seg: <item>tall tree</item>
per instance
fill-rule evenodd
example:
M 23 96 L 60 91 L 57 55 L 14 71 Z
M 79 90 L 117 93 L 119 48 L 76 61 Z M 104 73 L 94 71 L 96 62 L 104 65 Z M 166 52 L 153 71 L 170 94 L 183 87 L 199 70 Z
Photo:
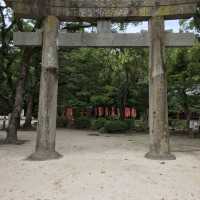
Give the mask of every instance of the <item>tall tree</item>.
M 29 80 L 26 82 L 25 91 L 25 113 L 26 111 L 25 118 L 25 122 L 23 126 L 24 129 L 32 129 L 32 118 L 33 116 L 37 117 L 37 114 L 36 115 L 35 112 L 37 113 L 37 110 L 38 109 L 34 109 L 38 106 L 39 93 L 38 89 L 40 84 L 40 80 L 41 62 L 41 50 L 39 47 L 38 50 L 32 55 L 31 64 L 29 67 L 27 78 Z
M 27 77 L 28 66 L 29 66 L 32 53 L 32 50 L 29 48 L 24 48 L 23 52 L 22 53 L 22 57 L 20 71 L 20 77 L 19 77 L 17 82 L 15 100 L 13 110 L 12 112 L 7 131 L 7 136 L 5 142 L 6 143 L 10 144 L 14 144 L 17 143 L 17 131 L 20 120 L 20 114 L 21 114 L 24 97 L 25 86 L 25 82 Z
M 20 50 L 21 55 L 20 62 L 19 74 L 18 78 L 16 82 L 16 86 L 14 103 L 12 111 L 7 130 L 7 136 L 4 143 L 13 144 L 17 143 L 17 130 L 19 126 L 20 122 L 20 115 L 21 113 L 24 100 L 25 84 L 27 78 L 28 68 L 28 67 L 31 63 L 31 59 L 33 54 L 34 53 L 33 48 L 28 47 L 24 47 L 24 48 Z M 22 31 L 28 30 L 29 31 L 34 31 L 36 27 L 40 26 L 40 20 L 38 23 L 34 24 L 30 21 L 26 21 L 18 19 L 17 21 L 16 19 L 16 29 Z
M 1 0 L 0 9 L 0 61 L 1 59 L 0 66 L 1 71 L 0 78 L 1 83 L 0 86 L 0 104 L 1 114 L 5 115 L 6 114 L 11 111 L 10 107 L 11 108 L 13 104 L 14 99 L 13 97 L 17 73 L 17 67 L 20 60 L 20 53 L 17 49 L 13 47 L 12 38 L 12 33 L 15 28 L 16 22 L 15 18 L 14 20 L 10 9 L 6 7 L 6 6 Z
M 199 104 L 199 91 L 200 73 L 199 75 L 200 67 L 200 60 L 198 55 L 200 55 L 200 47 L 197 43 L 197 45 L 191 49 L 177 49 L 171 50 L 169 60 L 168 58 L 168 63 L 169 95 L 170 99 L 169 104 L 171 109 L 169 110 L 173 110 L 177 112 L 185 112 L 187 116 L 187 127 L 189 130 L 189 123 L 192 111 L 193 112 L 198 111 L 196 106 Z

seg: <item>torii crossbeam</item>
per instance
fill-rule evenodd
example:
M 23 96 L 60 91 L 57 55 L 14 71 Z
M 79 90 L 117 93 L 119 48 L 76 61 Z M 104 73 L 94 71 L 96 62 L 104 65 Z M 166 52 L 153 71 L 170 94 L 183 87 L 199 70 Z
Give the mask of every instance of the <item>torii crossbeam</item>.
M 150 149 L 146 156 L 147 158 L 156 159 L 175 159 L 170 150 L 169 140 L 168 121 L 167 86 L 164 52 L 165 47 L 189 47 L 193 45 L 195 41 L 193 33 L 185 33 L 177 34 L 165 32 L 164 27 L 164 19 L 189 18 L 195 13 L 199 0 L 6 0 L 7 4 L 13 8 L 16 16 L 30 18 L 45 18 L 42 32 L 40 31 L 33 33 L 15 33 L 14 38 L 15 44 L 19 46 L 43 46 L 42 57 L 42 68 L 40 84 L 40 93 L 37 136 L 36 149 L 34 154 L 30 158 L 36 160 L 41 160 L 57 158 L 59 155 L 55 150 L 57 95 L 58 79 L 57 81 L 58 59 L 57 50 L 58 46 L 71 48 L 78 47 L 148 47 L 150 52 L 149 61 L 149 115 L 150 137 Z M 134 34 L 121 34 L 111 33 L 110 26 L 111 21 L 130 21 L 133 20 L 149 20 L 149 28 L 148 33 Z M 98 33 L 67 33 L 59 32 L 59 20 L 72 21 L 97 21 L 98 27 Z
M 50 15 L 57 16 L 60 20 L 69 21 L 96 21 L 100 19 L 112 19 L 112 21 L 142 20 L 150 19 L 153 16 L 160 16 L 166 19 L 179 18 L 190 17 L 194 14 L 198 0 L 6 0 L 7 4 L 13 8 L 14 8 L 16 14 L 20 17 L 34 18 L 43 17 Z
M 60 32 L 58 36 L 58 47 L 77 48 L 83 47 L 106 48 L 118 48 L 123 47 L 125 48 L 150 47 L 150 37 L 149 33 L 145 32 L 137 33 L 108 33 L 68 33 Z M 175 33 L 165 32 L 165 47 L 190 47 L 194 45 L 195 39 L 195 35 L 192 33 Z M 36 32 L 14 32 L 14 44 L 17 46 L 42 46 L 42 31 Z

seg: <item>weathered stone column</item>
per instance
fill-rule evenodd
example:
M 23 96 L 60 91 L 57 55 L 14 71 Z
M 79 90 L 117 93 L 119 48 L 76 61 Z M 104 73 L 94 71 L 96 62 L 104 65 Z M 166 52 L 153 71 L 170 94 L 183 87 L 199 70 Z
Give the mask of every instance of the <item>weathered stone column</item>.
M 28 158 L 34 160 L 45 160 L 59 158 L 60 154 L 55 151 L 56 126 L 57 104 L 58 77 L 58 59 L 57 46 L 58 34 L 59 22 L 57 18 L 53 16 L 49 16 L 44 20 L 43 34 L 43 38 L 42 61 L 42 65 L 40 85 L 39 110 L 38 115 L 38 122 L 37 135 L 36 148 L 35 152 Z
M 164 43 L 165 39 L 164 26 L 164 19 L 160 17 L 152 17 L 149 22 L 150 44 L 149 72 L 149 115 L 150 137 L 150 151 L 146 155 L 147 158 L 154 159 L 163 160 L 176 159 L 170 152 L 169 138 L 168 125 L 168 115 L 167 92 L 167 84 L 165 64 L 164 54 L 164 50 L 165 46 Z
M 111 30 L 112 24 L 110 20 L 101 20 L 97 21 L 97 32 L 100 33 L 111 33 Z

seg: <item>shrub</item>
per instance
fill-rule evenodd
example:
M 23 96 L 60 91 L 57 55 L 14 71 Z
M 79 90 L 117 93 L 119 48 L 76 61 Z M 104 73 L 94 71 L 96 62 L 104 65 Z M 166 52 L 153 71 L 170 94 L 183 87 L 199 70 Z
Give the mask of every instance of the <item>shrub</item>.
M 129 128 L 126 122 L 124 121 L 116 120 L 112 120 L 114 121 L 107 121 L 104 126 L 105 130 L 105 132 L 112 133 L 119 133 L 127 131 Z
M 145 122 L 142 120 L 135 120 L 135 128 L 136 132 L 147 132 L 148 128 L 148 126 L 147 122 Z
M 67 119 L 63 116 L 59 116 L 58 118 L 57 116 L 57 127 L 60 128 L 66 128 L 68 125 Z
M 75 120 L 75 127 L 79 129 L 85 129 L 90 128 L 91 124 L 91 120 L 87 117 L 80 117 L 76 119 Z
M 124 121 L 126 122 L 129 129 L 133 129 L 135 126 L 135 120 L 133 119 L 128 119 Z
M 174 129 L 182 130 L 187 129 L 187 121 L 185 120 L 180 120 L 172 119 L 174 120 L 169 120 L 170 126 Z
M 104 118 L 101 118 L 94 120 L 92 124 L 92 128 L 95 130 L 99 130 L 99 129 L 103 128 L 107 120 Z
M 105 127 L 103 127 L 99 129 L 98 132 L 101 133 L 106 133 Z

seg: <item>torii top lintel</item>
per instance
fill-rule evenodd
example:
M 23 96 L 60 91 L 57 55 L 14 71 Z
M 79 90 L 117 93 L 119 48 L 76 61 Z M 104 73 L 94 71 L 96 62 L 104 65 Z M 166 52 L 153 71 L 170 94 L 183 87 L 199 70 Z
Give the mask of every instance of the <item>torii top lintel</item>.
M 7 5 L 13 8 L 16 15 L 23 18 L 35 18 L 44 17 L 48 15 L 53 15 L 57 16 L 60 20 L 71 21 L 91 21 L 103 19 L 110 19 L 113 21 L 148 20 L 152 16 L 162 16 L 166 19 L 185 18 L 191 17 L 195 13 L 197 5 L 200 1 L 200 0 L 6 0 Z

